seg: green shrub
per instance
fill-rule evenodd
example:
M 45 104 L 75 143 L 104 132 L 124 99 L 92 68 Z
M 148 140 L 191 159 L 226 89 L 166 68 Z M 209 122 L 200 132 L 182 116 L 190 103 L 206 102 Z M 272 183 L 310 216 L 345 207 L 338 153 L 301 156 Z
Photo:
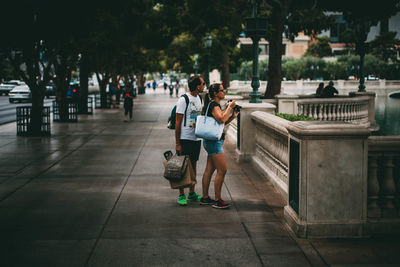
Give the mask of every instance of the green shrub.
M 309 117 L 302 115 L 291 114 L 281 113 L 275 113 L 275 115 L 281 118 L 291 121 L 306 121 L 315 120 L 317 119 Z

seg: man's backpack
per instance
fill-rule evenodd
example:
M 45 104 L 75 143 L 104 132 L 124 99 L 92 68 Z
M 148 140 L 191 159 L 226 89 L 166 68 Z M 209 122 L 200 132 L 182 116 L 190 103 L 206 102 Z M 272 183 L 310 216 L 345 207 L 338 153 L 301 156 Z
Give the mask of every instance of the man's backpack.
M 168 128 L 171 129 L 175 129 L 176 119 L 176 104 L 171 111 L 170 115 L 168 119 Z M 184 116 L 184 126 L 186 126 L 186 115 L 189 102 L 189 98 L 186 93 L 180 96 L 185 98 L 186 106 Z M 202 99 L 200 95 L 199 97 L 202 104 Z

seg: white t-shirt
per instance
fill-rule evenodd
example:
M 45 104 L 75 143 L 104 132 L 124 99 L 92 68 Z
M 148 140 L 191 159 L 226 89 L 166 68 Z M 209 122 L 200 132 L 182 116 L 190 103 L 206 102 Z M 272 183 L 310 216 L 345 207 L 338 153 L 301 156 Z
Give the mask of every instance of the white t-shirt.
M 202 104 L 199 96 L 195 97 L 188 93 L 185 94 L 189 97 L 189 102 L 187 107 L 186 116 L 186 126 L 184 126 L 185 118 L 182 119 L 181 128 L 181 132 L 180 139 L 191 140 L 195 141 L 202 139 L 195 137 L 195 125 L 197 116 L 201 114 Z M 184 97 L 180 97 L 177 103 L 176 108 L 176 113 L 183 114 L 184 116 L 186 107 L 186 102 Z

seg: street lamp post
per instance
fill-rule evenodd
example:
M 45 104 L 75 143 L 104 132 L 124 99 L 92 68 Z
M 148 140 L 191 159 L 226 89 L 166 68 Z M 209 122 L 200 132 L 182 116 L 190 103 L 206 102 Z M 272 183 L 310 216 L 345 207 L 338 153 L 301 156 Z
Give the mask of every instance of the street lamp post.
M 247 76 L 248 70 L 248 64 L 247 59 L 244 63 L 244 70 L 245 74 L 244 81 L 245 79 L 245 84 L 247 84 L 247 78 L 248 74 Z
M 198 54 L 194 54 L 194 58 L 195 62 L 193 66 L 195 74 L 196 74 L 197 76 L 199 67 L 198 63 L 198 59 L 199 55 Z
M 250 98 L 250 103 L 261 103 L 260 94 L 258 90 L 260 86 L 258 66 L 258 58 L 259 42 L 260 38 L 266 36 L 267 30 L 267 22 L 266 18 L 262 18 L 258 16 L 257 11 L 257 4 L 256 0 L 251 0 L 252 6 L 252 16 L 246 19 L 246 35 L 252 39 L 253 43 L 253 74 L 251 86 L 252 86 L 253 90 L 250 94 L 251 100 Z
M 209 77 L 210 69 L 210 68 L 211 48 L 213 39 L 211 35 L 209 34 L 205 37 L 204 44 L 207 49 L 207 76 L 206 81 L 208 87 L 210 83 Z

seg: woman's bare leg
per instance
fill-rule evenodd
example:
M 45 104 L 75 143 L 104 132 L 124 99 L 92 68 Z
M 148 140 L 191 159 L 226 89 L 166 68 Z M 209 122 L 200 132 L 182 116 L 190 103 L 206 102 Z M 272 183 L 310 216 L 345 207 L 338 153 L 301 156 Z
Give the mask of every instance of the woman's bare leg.
M 208 198 L 209 196 L 209 188 L 213 173 L 214 173 L 215 169 L 211 156 L 208 156 L 207 158 L 207 162 L 206 166 L 202 179 L 202 197 L 204 198 Z
M 215 196 L 215 200 L 220 200 L 221 198 L 221 192 L 226 172 L 227 172 L 226 161 L 224 153 L 221 153 L 210 156 L 212 157 L 212 161 L 214 165 L 217 170 L 217 172 L 214 183 Z

